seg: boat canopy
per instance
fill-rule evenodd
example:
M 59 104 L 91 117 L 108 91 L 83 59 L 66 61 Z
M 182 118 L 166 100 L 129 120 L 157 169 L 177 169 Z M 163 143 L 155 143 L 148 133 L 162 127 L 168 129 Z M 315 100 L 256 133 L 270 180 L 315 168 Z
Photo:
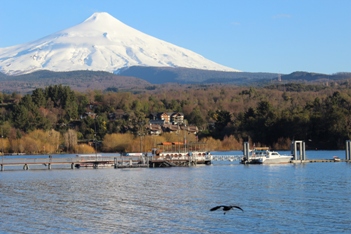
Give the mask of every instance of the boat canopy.
M 255 147 L 254 150 L 264 151 L 269 150 L 269 147 Z

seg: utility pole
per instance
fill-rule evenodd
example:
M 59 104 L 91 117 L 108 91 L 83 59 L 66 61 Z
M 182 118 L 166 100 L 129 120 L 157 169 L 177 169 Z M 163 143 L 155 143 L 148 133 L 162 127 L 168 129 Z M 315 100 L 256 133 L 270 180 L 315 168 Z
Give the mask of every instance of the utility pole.
M 3 127 L 1 124 L 1 135 L 2 149 L 2 156 L 1 169 L 3 169 L 3 165 L 4 155 L 4 145 L 3 140 L 4 142 L 3 135 Z
M 139 151 L 142 152 L 142 135 L 143 134 L 139 133 L 140 144 L 140 148 Z
M 187 142 L 186 138 L 187 132 L 186 124 L 184 124 L 184 142 L 185 152 L 187 152 Z
M 98 159 L 97 151 L 97 147 L 96 132 L 96 119 L 98 115 L 95 115 L 94 122 L 94 132 L 93 141 L 95 150 L 96 158 L 96 162 Z

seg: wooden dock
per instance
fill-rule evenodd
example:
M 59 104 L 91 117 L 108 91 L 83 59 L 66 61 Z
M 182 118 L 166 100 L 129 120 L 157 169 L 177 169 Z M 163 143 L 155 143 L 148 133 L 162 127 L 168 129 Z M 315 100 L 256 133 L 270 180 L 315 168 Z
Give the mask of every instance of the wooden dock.
M 0 171 L 8 170 L 35 170 L 68 169 L 91 168 L 97 169 L 98 168 L 141 168 L 178 167 L 188 167 L 200 165 L 208 165 L 213 164 L 211 160 L 199 160 L 195 157 L 179 158 L 173 159 L 165 157 L 161 157 L 155 156 L 151 157 L 147 156 L 132 157 L 126 156 L 104 156 L 78 157 L 63 157 L 59 155 L 49 156 L 28 156 L 23 155 L 23 157 L 0 156 Z M 351 162 L 351 160 L 341 159 L 305 159 L 303 160 L 300 159 L 296 160 L 292 160 L 289 162 L 293 164 L 312 163 L 320 163 L 343 162 Z M 218 156 L 222 159 L 231 159 L 232 156 L 228 157 Z M 213 160 L 218 160 L 214 155 Z M 236 155 L 237 159 L 241 156 Z
M 341 159 L 338 161 L 333 160 L 335 159 L 306 159 L 304 160 L 293 160 L 290 162 L 295 164 L 302 163 L 322 163 L 339 162 L 349 162 L 346 160 Z
M 8 156 L 0 159 L 1 171 L 4 171 L 6 167 L 9 170 L 38 170 L 49 169 L 47 170 L 56 169 L 68 169 L 91 168 L 97 169 L 98 168 L 134 168 L 151 167 L 155 168 L 160 167 L 186 167 L 195 166 L 200 164 L 207 165 L 211 164 L 211 160 L 199 160 L 195 157 L 189 157 L 182 159 L 171 159 L 163 157 L 159 157 L 155 156 L 151 157 L 147 156 L 110 156 L 92 155 L 90 156 L 78 157 L 42 156 L 37 157 L 33 156 L 14 158 Z
M 58 156 L 38 157 L 30 157 L 12 158 L 9 156 L 4 158 L 0 158 L 0 170 L 3 171 L 7 168 L 11 170 L 16 170 L 21 169 L 25 170 L 34 169 L 38 170 L 42 169 L 46 169 L 50 170 L 54 168 L 57 169 L 68 169 L 91 168 L 95 169 L 100 168 L 129 168 L 150 167 L 146 159 L 142 157 L 139 158 L 133 157 L 118 156 L 114 157 L 109 156 L 97 157 L 93 156 L 89 157 L 67 157 L 67 158 Z
M 201 164 L 207 165 L 211 164 L 211 161 L 198 161 L 190 159 L 151 159 L 149 162 L 150 167 L 154 168 L 157 167 L 186 167 L 195 166 Z

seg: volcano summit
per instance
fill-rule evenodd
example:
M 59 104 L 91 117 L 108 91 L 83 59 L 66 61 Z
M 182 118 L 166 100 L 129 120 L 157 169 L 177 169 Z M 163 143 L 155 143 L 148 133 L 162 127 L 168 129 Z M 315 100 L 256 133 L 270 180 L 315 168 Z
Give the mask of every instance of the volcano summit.
M 99 13 L 95 13 L 83 22 L 77 25 L 50 35 L 32 42 L 4 48 L 0 48 L 0 71 L 9 75 L 13 75 L 24 74 L 39 70 L 62 71 L 88 70 L 97 71 L 105 71 L 115 73 L 122 69 L 134 66 L 167 67 L 180 67 L 201 69 L 205 70 L 228 71 L 237 71 L 237 70 L 221 65 L 209 60 L 198 54 L 186 49 L 148 35 L 126 25 L 107 13 L 103 12 Z

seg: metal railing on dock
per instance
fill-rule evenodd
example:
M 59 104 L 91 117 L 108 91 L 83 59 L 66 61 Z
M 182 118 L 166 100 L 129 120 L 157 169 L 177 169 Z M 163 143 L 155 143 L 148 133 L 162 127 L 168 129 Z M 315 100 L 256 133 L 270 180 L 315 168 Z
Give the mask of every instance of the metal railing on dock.
M 22 168 L 23 170 L 36 169 L 53 169 L 54 166 L 59 169 L 63 169 L 67 168 L 71 169 L 87 167 L 95 168 L 104 167 L 124 168 L 149 167 L 147 158 L 143 157 L 136 157 L 114 156 L 103 156 L 73 157 L 67 157 L 53 156 L 49 155 L 48 157 L 32 156 L 23 157 L 19 158 L 18 157 L 14 158 L 10 156 L 2 158 L 0 163 L 1 167 L 0 171 L 4 171 L 6 166 L 12 170 L 17 170 Z
M 213 161 L 240 161 L 242 159 L 243 155 L 212 155 Z

